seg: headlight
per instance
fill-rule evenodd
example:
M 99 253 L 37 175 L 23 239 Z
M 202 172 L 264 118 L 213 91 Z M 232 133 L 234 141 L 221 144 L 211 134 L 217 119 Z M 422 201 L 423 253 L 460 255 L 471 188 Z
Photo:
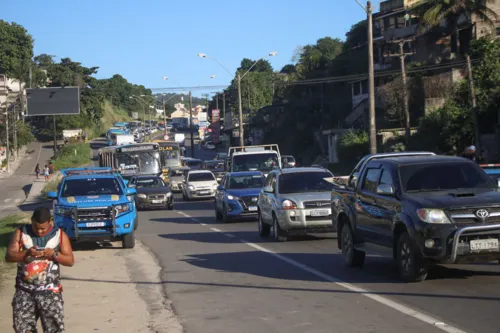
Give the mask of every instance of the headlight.
M 437 209 L 427 209 L 423 208 L 425 209 L 418 209 L 417 212 L 418 217 L 419 216 L 420 220 L 427 223 L 438 224 L 447 224 L 451 223 L 451 222 L 446 215 L 443 210 Z
M 129 211 L 131 208 L 129 204 L 123 204 L 115 206 L 115 216 L 116 216 L 122 213 Z
M 190 191 L 194 191 L 195 189 L 195 187 L 191 185 L 189 185 L 188 188 Z
M 287 210 L 294 209 L 298 208 L 297 207 L 296 203 L 290 200 L 287 199 L 282 202 L 282 209 Z
M 71 216 L 74 209 L 67 207 L 56 206 L 54 210 L 54 214 L 56 215 L 65 216 Z
M 172 192 L 169 192 L 165 195 L 168 197 L 172 196 Z
M 138 199 L 139 198 L 143 198 L 143 199 L 147 198 L 146 195 L 141 193 L 142 194 L 137 194 Z
M 239 198 L 235 196 L 229 195 L 227 195 L 228 200 L 238 200 Z
M 212 188 L 212 190 L 217 190 L 217 189 L 219 185 L 218 184 L 214 184 Z

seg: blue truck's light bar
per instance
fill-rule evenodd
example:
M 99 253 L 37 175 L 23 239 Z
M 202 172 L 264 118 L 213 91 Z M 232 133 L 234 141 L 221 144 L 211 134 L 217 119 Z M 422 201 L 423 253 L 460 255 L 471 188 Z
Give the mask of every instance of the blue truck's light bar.
M 62 169 L 61 172 L 64 176 L 78 175 L 91 174 L 108 174 L 117 173 L 115 172 L 117 171 L 112 168 L 108 167 L 97 167 L 93 168 L 74 168 Z

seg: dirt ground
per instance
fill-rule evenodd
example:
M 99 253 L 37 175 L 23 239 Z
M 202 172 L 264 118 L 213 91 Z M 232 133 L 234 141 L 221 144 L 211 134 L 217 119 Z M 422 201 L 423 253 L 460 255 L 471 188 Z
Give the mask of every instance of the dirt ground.
M 62 282 L 64 291 L 66 331 L 74 333 L 86 333 L 94 331 L 105 332 L 117 332 L 144 333 L 148 332 L 161 333 L 181 333 L 183 330 L 180 322 L 173 312 L 169 302 L 165 297 L 159 278 L 160 269 L 152 255 L 138 240 L 133 250 L 125 250 L 118 247 L 118 243 L 112 248 L 95 244 L 83 244 L 75 253 L 76 264 L 70 268 L 62 267 Z M 0 288 L 0 332 L 12 332 L 12 313 L 11 302 L 14 291 L 14 268 L 8 274 L 3 274 Z

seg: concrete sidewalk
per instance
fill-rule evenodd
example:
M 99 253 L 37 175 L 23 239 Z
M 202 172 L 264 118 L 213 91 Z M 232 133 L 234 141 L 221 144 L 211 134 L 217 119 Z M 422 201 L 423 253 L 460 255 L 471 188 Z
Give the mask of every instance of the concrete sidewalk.
M 86 333 L 96 331 L 105 332 L 144 333 L 148 332 L 161 333 L 181 333 L 183 330 L 180 322 L 173 312 L 169 302 L 165 301 L 162 285 L 159 279 L 160 269 L 152 255 L 141 243 L 137 242 L 136 247 L 131 250 L 116 248 L 93 247 L 94 243 L 88 244 L 80 251 L 75 251 L 75 266 L 62 268 L 62 282 L 64 290 L 66 332 L 79 333 Z M 14 292 L 14 268 L 2 283 L 0 291 L 0 332 L 12 332 L 12 313 L 11 302 Z
M 8 171 L 0 171 L 0 179 L 5 179 L 10 177 L 15 173 L 22 163 L 24 161 L 25 161 L 26 157 L 31 156 L 34 152 L 35 151 L 31 148 L 23 147 L 19 150 L 19 155 L 16 160 L 11 159 L 13 158 L 11 155 L 10 162 L 10 170 Z

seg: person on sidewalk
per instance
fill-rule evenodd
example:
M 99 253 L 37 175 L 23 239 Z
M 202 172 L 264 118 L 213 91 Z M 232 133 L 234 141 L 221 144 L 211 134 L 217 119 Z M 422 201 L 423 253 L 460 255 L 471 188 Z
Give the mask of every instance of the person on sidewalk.
M 37 163 L 35 167 L 35 170 L 34 170 L 36 174 L 36 178 L 39 179 L 40 172 L 41 172 L 39 163 Z
M 13 329 L 17 333 L 37 332 L 37 322 L 40 317 L 44 333 L 64 333 L 64 314 L 62 293 L 63 289 L 60 283 L 60 265 L 71 267 L 74 263 L 74 257 L 70 241 L 66 233 L 53 224 L 49 208 L 39 207 L 34 210 L 31 220 L 31 224 L 26 224 L 15 231 L 10 241 L 5 258 L 6 262 L 17 262 L 16 291 L 12 302 L 13 312 Z
M 55 168 L 53 163 L 52 160 L 49 164 L 49 178 L 53 178 L 52 177 L 54 173 Z
M 50 173 L 50 170 L 48 166 L 46 165 L 45 164 L 44 171 L 44 176 L 46 183 L 49 179 Z

